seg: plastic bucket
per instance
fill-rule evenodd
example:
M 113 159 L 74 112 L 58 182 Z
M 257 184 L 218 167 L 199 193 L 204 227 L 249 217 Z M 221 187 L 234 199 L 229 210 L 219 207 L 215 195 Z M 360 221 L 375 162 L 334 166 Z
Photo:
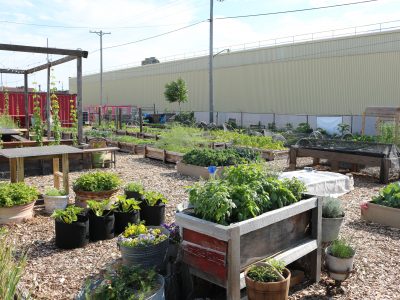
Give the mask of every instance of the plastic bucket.
M 54 212 L 54 210 L 59 209 L 65 209 L 67 206 L 69 197 L 68 195 L 64 196 L 51 196 L 43 195 L 44 202 L 45 208 L 45 212 L 50 214 Z

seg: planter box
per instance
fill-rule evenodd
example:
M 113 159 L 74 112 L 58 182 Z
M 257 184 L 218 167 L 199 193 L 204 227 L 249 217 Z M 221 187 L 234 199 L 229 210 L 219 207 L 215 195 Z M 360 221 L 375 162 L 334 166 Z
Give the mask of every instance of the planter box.
M 0 224 L 4 224 L 21 223 L 28 219 L 31 219 L 33 216 L 33 209 L 35 202 L 34 200 L 33 202 L 23 205 L 14 206 L 10 207 L 1 207 L 0 210 Z
M 116 130 L 116 135 L 123 135 L 123 136 L 127 134 L 127 131 L 125 130 Z
M 226 288 L 227 292 L 227 299 L 240 299 L 240 289 L 245 287 L 243 271 L 249 265 L 269 257 L 273 257 L 284 260 L 288 264 L 308 254 L 311 261 L 311 277 L 312 281 L 318 282 L 320 277 L 321 263 L 321 235 L 322 199 L 313 197 L 285 207 L 265 213 L 255 218 L 225 226 L 200 219 L 190 214 L 190 210 L 185 210 L 176 213 L 176 224 L 182 229 L 183 243 L 182 241 L 183 260 L 189 267 L 192 274 Z
M 261 152 L 261 156 L 262 158 L 267 160 L 268 161 L 274 161 L 272 160 L 278 159 L 287 158 L 289 153 L 289 150 L 260 150 Z
M 112 147 L 119 147 L 119 142 L 110 140 L 107 140 L 107 146 Z
M 364 220 L 369 221 L 396 228 L 400 228 L 400 209 L 380 205 L 369 202 L 367 202 L 367 207 L 361 206 L 361 218 Z
M 174 152 L 156 148 L 145 146 L 144 151 L 144 155 L 146 158 L 150 158 L 163 161 L 163 162 L 167 162 L 176 163 L 182 160 L 183 158 L 183 154 L 181 153 Z
M 123 142 L 119 142 L 118 145 L 118 147 L 121 149 L 119 150 L 123 152 L 135 154 L 135 150 L 136 146 L 135 144 Z
M 189 164 L 186 164 L 182 162 L 178 162 L 176 165 L 178 173 L 189 176 L 206 179 L 210 178 L 210 174 L 207 167 L 198 166 Z M 220 176 L 224 168 L 225 167 L 217 167 L 216 176 Z

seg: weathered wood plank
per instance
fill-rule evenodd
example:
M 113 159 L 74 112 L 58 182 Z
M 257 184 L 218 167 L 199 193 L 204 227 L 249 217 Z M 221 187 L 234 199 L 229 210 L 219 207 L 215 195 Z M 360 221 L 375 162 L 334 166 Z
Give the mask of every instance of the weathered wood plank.
M 226 241 L 219 240 L 211 236 L 207 235 L 185 228 L 183 228 L 183 235 L 182 233 L 183 240 L 192 243 L 197 244 L 204 247 L 212 249 L 217 251 L 226 253 L 228 249 L 228 246 Z
M 240 232 L 239 227 L 231 229 L 231 238 L 228 243 L 228 277 L 226 289 L 227 289 L 227 299 L 238 300 L 240 299 L 240 274 L 241 266 L 240 262 L 241 254 L 241 247 Z

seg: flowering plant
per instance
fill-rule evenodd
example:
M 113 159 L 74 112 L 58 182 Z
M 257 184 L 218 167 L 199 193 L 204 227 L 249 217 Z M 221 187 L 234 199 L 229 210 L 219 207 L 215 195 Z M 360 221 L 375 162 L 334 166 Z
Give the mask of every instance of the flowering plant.
M 161 225 L 169 231 L 169 238 L 170 242 L 174 244 L 178 244 L 181 242 L 181 238 L 179 228 L 175 223 L 170 223 L 172 224 L 163 224 Z
M 162 232 L 160 228 L 148 228 L 143 224 L 129 224 L 129 225 L 118 239 L 118 243 L 126 247 L 144 247 L 152 245 L 156 245 L 168 239 L 168 236 Z

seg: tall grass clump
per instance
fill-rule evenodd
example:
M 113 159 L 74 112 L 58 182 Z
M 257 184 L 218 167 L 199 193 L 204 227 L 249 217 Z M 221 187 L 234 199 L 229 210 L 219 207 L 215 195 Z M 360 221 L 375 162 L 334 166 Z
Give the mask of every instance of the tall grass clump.
M 6 114 L 0 114 L 0 127 L 3 128 L 17 128 L 17 126 L 14 121 L 12 117 L 10 115 Z
M 5 300 L 13 300 L 22 298 L 18 295 L 17 286 L 23 274 L 24 269 L 26 265 L 26 252 L 18 258 L 15 257 L 15 250 L 13 246 L 9 242 L 7 238 L 7 234 L 4 229 L 0 229 L 0 299 Z

